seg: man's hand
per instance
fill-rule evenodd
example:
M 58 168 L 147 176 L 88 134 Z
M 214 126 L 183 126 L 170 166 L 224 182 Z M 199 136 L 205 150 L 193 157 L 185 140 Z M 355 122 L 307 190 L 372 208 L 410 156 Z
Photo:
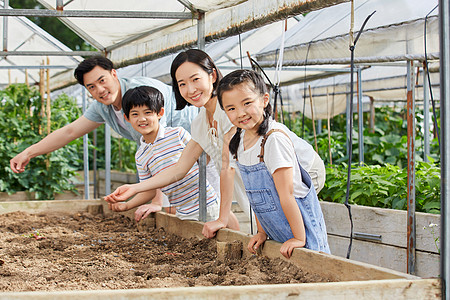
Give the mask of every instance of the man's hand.
M 291 257 L 292 253 L 294 248 L 301 248 L 305 246 L 305 241 L 297 240 L 299 239 L 292 238 L 283 243 L 283 244 L 280 249 L 280 252 L 284 257 L 289 258 Z
M 135 212 L 135 218 L 136 222 L 140 222 L 139 221 L 144 219 L 151 213 L 161 211 L 162 207 L 158 205 L 152 204 L 147 204 L 139 206 Z
M 267 237 L 267 234 L 263 232 L 259 232 L 251 238 L 247 246 L 250 253 L 255 254 L 257 250 L 260 246 L 262 244 L 266 241 Z
M 10 166 L 13 172 L 16 173 L 20 173 L 24 172 L 25 168 L 25 166 L 29 163 L 30 159 L 30 158 L 26 152 L 24 151 L 23 151 L 10 160 Z
M 216 233 L 219 229 L 227 227 L 226 226 L 226 224 L 219 219 L 218 220 L 212 221 L 205 223 L 203 228 L 202 233 L 206 238 L 213 238 L 216 234 Z
M 137 192 L 134 187 L 134 185 L 123 185 L 119 187 L 114 191 L 114 192 L 104 197 L 104 200 L 109 203 L 112 203 L 121 202 L 125 201 L 136 194 Z

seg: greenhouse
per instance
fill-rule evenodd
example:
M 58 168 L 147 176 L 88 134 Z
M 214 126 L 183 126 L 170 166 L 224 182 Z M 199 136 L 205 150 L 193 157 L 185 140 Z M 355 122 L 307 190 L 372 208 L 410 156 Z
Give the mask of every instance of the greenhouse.
M 199 299 L 233 297 L 245 299 L 255 296 L 263 299 L 309 297 L 316 299 L 361 297 L 367 299 L 448 299 L 449 243 L 447 180 L 450 176 L 447 155 L 449 78 L 449 4 L 444 1 L 397 0 L 231 1 L 204 0 L 132 1 L 125 5 L 122 1 L 36 0 L 24 5 L 1 0 L 3 47 L 0 70 L 2 129 L 4 170 L 0 179 L 0 220 L 8 247 L 0 252 L 0 299 L 78 298 L 82 295 L 94 299 L 103 296 L 113 299 L 148 297 L 159 299 Z M 78 120 L 98 99 L 74 78 L 74 69 L 88 57 L 102 56 L 111 60 L 119 78 L 152 78 L 172 86 L 171 64 L 183 52 L 191 48 L 204 50 L 212 59 L 224 77 L 239 69 L 253 70 L 260 74 L 269 88 L 275 121 L 282 123 L 311 146 L 325 163 L 326 175 L 324 186 L 317 195 L 325 222 L 331 254 L 296 248 L 289 260 L 282 255 L 282 243 L 268 240 L 255 256 L 245 247 L 260 226 L 234 198 L 231 210 L 239 222 L 239 231 L 222 227 L 211 241 L 206 238 L 208 169 L 206 155 L 198 158 L 199 193 L 198 222 L 181 220 L 167 212 L 157 212 L 138 222 L 134 221 L 133 210 L 116 213 L 104 199 L 121 185 L 131 185 L 139 181 L 139 166 L 134 156 L 140 145 L 109 126 L 96 125 L 63 147 L 49 147 L 51 153 L 31 158 L 23 173 L 14 170 L 12 159 L 54 131 Z M 69 47 L 31 20 L 56 18 L 86 45 L 83 49 Z M 62 250 L 73 260 L 57 267 L 49 260 L 33 261 L 22 253 L 28 251 L 30 256 L 49 255 Z M 21 284 L 19 275 L 27 273 L 44 279 Z M 178 239 L 191 243 L 194 256 L 185 252 Z M 186 258 L 205 255 L 205 260 L 191 266 Z M 48 272 L 34 271 L 31 266 L 48 264 Z M 16 254 L 27 269 L 13 264 Z M 279 269 L 257 266 L 263 258 L 265 266 L 278 265 Z M 91 220 L 101 225 L 102 229 L 91 229 Z M 52 217 L 61 224 L 50 230 Z M 80 272 L 69 270 L 70 265 L 78 265 Z M 168 127 L 178 125 L 168 116 Z M 102 234 L 89 237 L 88 229 Z M 170 247 L 156 251 L 157 244 Z M 255 269 L 269 274 L 248 273 Z M 214 252 L 201 254 L 202 247 Z M 122 222 L 125 229 L 112 226 Z M 86 240 L 77 240 L 82 232 Z

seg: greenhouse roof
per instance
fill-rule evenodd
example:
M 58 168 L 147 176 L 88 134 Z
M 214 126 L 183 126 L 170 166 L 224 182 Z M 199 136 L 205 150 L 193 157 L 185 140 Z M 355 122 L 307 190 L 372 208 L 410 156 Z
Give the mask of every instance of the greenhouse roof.
M 98 0 L 74 0 L 70 1 L 54 0 L 37 0 L 47 8 L 46 10 L 0 9 L 2 16 L 8 16 L 2 26 L 3 36 L 8 42 L 1 53 L 5 61 L 15 56 L 22 63 L 11 63 L 10 65 L 23 65 L 24 57 L 33 57 L 34 64 L 38 65 L 49 56 L 51 65 L 57 62 L 56 56 L 67 55 L 93 55 L 90 53 L 73 51 L 69 53 L 68 49 L 58 50 L 52 45 L 29 47 L 27 38 L 33 34 L 23 29 L 24 38 L 15 42 L 11 41 L 19 28 L 11 24 L 15 19 L 24 16 L 40 16 L 57 17 L 81 37 L 112 60 L 116 66 L 121 67 L 157 58 L 197 44 L 198 36 L 202 36 L 207 42 L 244 32 L 292 16 L 340 3 L 347 0 L 285 0 L 281 1 L 261 0 L 231 0 L 227 1 L 217 0 L 167 0 L 163 1 L 153 0 L 144 1 L 136 0 L 123 1 L 117 0 L 102 1 Z M 55 76 L 58 71 L 52 70 L 51 89 L 66 86 L 75 82 L 71 70 Z M 9 76 L 13 81 L 24 82 L 18 73 L 17 77 Z M 1 76 L 2 84 L 9 83 L 4 81 L 8 76 Z M 77 63 L 73 61 L 64 65 L 72 65 Z M 33 63 L 29 58 L 26 65 Z

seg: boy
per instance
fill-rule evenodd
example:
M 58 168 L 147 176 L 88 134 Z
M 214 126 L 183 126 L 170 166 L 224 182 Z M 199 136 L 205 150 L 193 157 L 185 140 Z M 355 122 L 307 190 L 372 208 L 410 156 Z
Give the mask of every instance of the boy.
M 122 101 L 122 105 L 125 120 L 130 123 L 133 128 L 142 135 L 140 139 L 140 146 L 135 155 L 140 181 L 144 180 L 163 171 L 177 162 L 183 150 L 190 139 L 190 134 L 184 129 L 180 127 L 171 128 L 162 126 L 159 121 L 164 116 L 164 101 L 163 96 L 157 89 L 147 86 L 141 86 L 128 90 L 125 94 Z M 185 220 L 199 220 L 199 182 L 198 165 L 194 164 L 185 177 L 160 189 L 168 198 L 170 205 L 176 207 L 176 216 Z M 128 210 L 148 202 L 152 195 L 148 193 L 140 193 L 127 202 L 117 202 L 108 195 L 105 199 L 113 211 L 121 211 Z M 207 181 L 207 220 L 215 220 L 218 216 L 218 201 L 216 193 Z M 161 210 L 161 205 L 152 203 L 145 206 L 146 215 L 153 212 Z M 140 215 L 134 214 L 137 221 L 142 217 L 142 208 L 140 208 Z M 157 191 L 153 190 L 153 196 Z

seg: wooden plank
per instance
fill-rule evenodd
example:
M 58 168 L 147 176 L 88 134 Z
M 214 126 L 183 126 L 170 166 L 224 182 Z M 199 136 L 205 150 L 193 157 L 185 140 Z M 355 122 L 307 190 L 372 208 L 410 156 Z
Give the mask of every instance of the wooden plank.
M 406 272 L 407 264 L 406 250 L 405 248 L 356 240 L 354 240 L 352 246 L 350 259 L 370 264 L 387 268 L 401 272 Z M 427 278 L 440 276 L 440 257 L 436 254 L 420 251 L 416 251 L 416 266 L 417 276 Z M 334 255 L 346 257 L 350 239 L 336 236 L 330 235 L 328 237 L 331 251 Z
M 390 280 L 343 282 L 317 283 L 289 284 L 265 285 L 233 286 L 195 287 L 141 289 L 119 290 L 70 291 L 56 292 L 28 292 L 0 293 L 0 300 L 20 300 L 25 299 L 42 300 L 51 298 L 56 300 L 101 299 L 119 300 L 138 299 L 153 299 L 157 300 L 176 299 L 194 300 L 211 299 L 221 300 L 238 299 L 244 300 L 257 299 L 264 300 L 281 299 L 335 300 L 360 299 L 371 300 L 410 300 L 421 299 L 433 300 L 441 299 L 441 284 L 439 279 L 423 279 L 421 280 Z
M 354 228 L 354 232 L 367 233 L 377 235 L 381 235 L 381 243 L 406 248 L 407 240 L 407 228 L 406 223 L 407 219 L 407 215 L 406 211 L 351 205 Z M 416 213 L 416 231 L 417 237 L 416 246 L 418 250 L 429 252 L 438 253 L 439 243 L 435 246 L 435 238 L 440 236 L 440 215 L 421 213 Z M 350 237 L 350 223 L 346 207 L 342 204 L 320 201 L 325 220 L 328 234 L 346 237 Z M 437 224 L 437 227 L 430 228 L 428 224 Z M 435 232 L 434 237 L 431 231 L 433 228 Z
M 396 271 L 352 260 L 344 259 L 340 257 L 306 249 L 295 249 L 291 257 L 288 261 L 297 265 L 303 269 L 308 271 L 330 279 L 330 281 L 343 281 L 393 279 L 417 279 L 417 277 Z M 165 228 L 167 232 L 174 233 L 184 237 L 189 237 L 204 238 L 201 234 L 203 223 L 192 221 L 183 221 L 172 215 L 164 213 L 156 213 L 156 226 Z M 248 256 L 252 254 L 245 248 L 251 237 L 251 235 L 227 229 L 221 229 L 218 233 L 216 239 L 221 242 L 241 241 L 244 247 L 243 256 Z M 278 258 L 285 259 L 280 252 L 281 243 L 273 241 L 266 241 L 262 250 L 262 255 L 272 258 Z
M 29 213 L 38 213 L 50 211 L 72 212 L 81 211 L 86 211 L 89 205 L 103 205 L 105 201 L 97 200 L 49 200 L 45 201 L 31 201 L 9 202 L 0 202 L 0 213 L 6 213 L 16 211 L 21 211 Z

